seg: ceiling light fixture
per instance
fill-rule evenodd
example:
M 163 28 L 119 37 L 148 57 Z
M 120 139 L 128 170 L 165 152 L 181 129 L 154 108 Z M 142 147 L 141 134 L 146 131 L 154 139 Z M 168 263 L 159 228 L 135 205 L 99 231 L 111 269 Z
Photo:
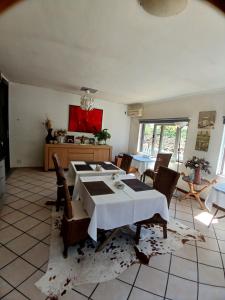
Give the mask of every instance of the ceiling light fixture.
M 188 1 L 189 0 L 139 0 L 141 5 L 145 11 L 153 15 L 161 17 L 166 17 L 175 15 L 180 13 L 186 8 Z
M 85 90 L 85 94 L 81 96 L 80 101 L 80 106 L 82 110 L 90 111 L 91 110 L 95 107 L 93 107 L 94 103 L 94 98 L 90 95 L 90 91 L 91 90 L 87 89 Z

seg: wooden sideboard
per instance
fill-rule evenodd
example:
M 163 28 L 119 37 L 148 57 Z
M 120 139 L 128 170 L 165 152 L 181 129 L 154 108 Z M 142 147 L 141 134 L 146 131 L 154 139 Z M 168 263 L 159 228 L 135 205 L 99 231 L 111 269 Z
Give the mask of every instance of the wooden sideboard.
M 52 159 L 52 154 L 57 153 L 59 157 L 62 167 L 66 169 L 69 165 L 69 162 L 74 160 L 91 161 L 95 162 L 100 161 L 111 161 L 112 157 L 112 147 L 108 145 L 87 145 L 67 144 L 45 144 L 44 163 L 44 170 L 47 171 L 50 169 L 54 169 L 54 165 Z

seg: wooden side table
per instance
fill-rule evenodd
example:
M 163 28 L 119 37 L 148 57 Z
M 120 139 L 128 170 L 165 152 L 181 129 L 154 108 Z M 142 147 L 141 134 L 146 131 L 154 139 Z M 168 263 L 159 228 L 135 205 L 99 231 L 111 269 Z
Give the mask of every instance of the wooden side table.
M 182 177 L 182 180 L 188 183 L 189 188 L 189 192 L 183 197 L 179 200 L 181 201 L 191 196 L 192 196 L 199 202 L 201 209 L 205 209 L 205 205 L 202 202 L 200 198 L 200 194 L 207 188 L 211 185 L 217 182 L 216 181 L 214 178 L 212 181 L 210 181 L 206 179 L 202 179 L 200 184 L 196 184 L 191 180 L 189 176 L 185 175 L 185 173 L 181 173 Z M 200 190 L 199 188 L 198 190 L 197 186 L 201 186 Z

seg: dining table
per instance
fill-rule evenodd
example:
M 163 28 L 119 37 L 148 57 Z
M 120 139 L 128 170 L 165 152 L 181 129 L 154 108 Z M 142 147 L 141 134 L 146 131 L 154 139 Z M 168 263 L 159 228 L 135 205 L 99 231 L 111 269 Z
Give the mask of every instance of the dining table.
M 67 182 L 69 186 L 74 186 L 73 192 L 73 196 L 74 200 L 78 195 L 77 185 L 78 181 L 79 178 L 85 176 L 98 176 L 115 175 L 115 177 L 122 174 L 126 174 L 126 172 L 113 164 L 113 163 L 107 161 L 103 162 L 97 162 L 75 161 L 70 161 L 68 169 L 67 178 Z
M 146 169 L 150 168 L 150 166 L 154 165 L 155 159 L 147 155 L 140 155 L 136 154 L 138 155 L 132 155 L 133 159 L 132 160 L 132 166 L 137 168 L 140 174 L 142 175 Z
M 164 220 L 169 221 L 169 211 L 166 196 L 158 191 L 149 186 L 133 176 L 128 174 L 129 175 L 119 175 L 119 177 L 115 179 L 111 176 L 83 176 L 79 177 L 76 188 L 79 194 L 79 198 L 84 208 L 91 219 L 88 229 L 88 233 L 93 240 L 97 242 L 97 229 L 109 230 L 133 224 L 136 222 L 150 218 L 155 214 L 159 213 Z M 74 201 L 78 201 L 76 196 Z

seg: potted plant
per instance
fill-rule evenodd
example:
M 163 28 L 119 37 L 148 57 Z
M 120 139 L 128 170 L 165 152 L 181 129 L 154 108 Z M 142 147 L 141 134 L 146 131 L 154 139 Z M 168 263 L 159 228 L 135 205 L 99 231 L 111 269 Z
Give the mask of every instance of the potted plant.
M 193 169 L 194 171 L 194 177 L 193 182 L 196 184 L 200 184 L 201 182 L 201 171 L 203 171 L 206 173 L 210 174 L 210 163 L 203 158 L 199 158 L 195 156 L 193 156 L 193 158 L 189 160 L 185 163 L 185 167 L 188 168 Z
M 97 138 L 99 144 L 104 144 L 102 143 L 106 144 L 106 140 L 111 138 L 111 134 L 108 131 L 108 129 L 104 129 L 100 131 L 99 132 L 94 134 L 95 138 Z

